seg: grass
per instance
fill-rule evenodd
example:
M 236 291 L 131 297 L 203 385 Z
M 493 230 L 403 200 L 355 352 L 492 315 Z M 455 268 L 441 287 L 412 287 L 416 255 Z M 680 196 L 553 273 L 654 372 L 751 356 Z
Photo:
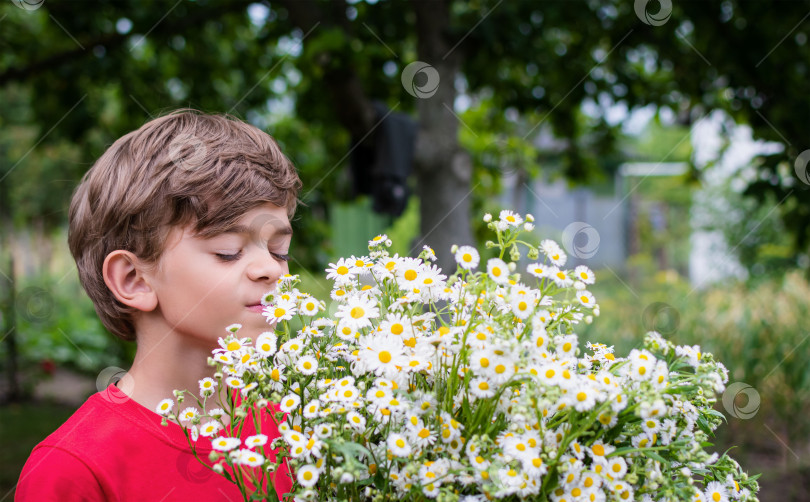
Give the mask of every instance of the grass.
M 22 469 L 33 448 L 61 425 L 77 409 L 72 406 L 43 402 L 24 402 L 8 404 L 0 408 L 0 444 L 4 445 L 0 450 L 0 502 L 13 501 L 15 488 Z

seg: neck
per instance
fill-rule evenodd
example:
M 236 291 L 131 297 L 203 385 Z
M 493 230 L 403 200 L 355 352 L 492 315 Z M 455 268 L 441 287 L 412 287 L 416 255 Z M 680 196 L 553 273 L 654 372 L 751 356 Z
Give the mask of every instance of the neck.
M 192 396 L 199 398 L 199 380 L 213 376 L 214 368 L 206 364 L 213 348 L 201 344 L 190 344 L 182 338 L 171 333 L 157 339 L 147 336 L 140 337 L 134 361 L 126 377 L 119 382 L 118 387 L 133 400 L 153 412 L 160 401 L 167 398 L 177 401 L 173 394 L 173 390 L 188 390 L 185 401 L 176 407 L 176 412 L 187 406 L 197 406 Z M 209 399 L 206 408 L 210 409 L 219 407 L 215 399 Z

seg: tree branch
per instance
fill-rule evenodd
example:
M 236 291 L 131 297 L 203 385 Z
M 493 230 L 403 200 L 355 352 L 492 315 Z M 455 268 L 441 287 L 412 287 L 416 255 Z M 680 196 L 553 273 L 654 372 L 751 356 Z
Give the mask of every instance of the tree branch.
M 339 122 L 349 131 L 354 138 L 362 138 L 370 131 L 376 121 L 376 114 L 370 100 L 367 96 L 355 71 L 349 67 L 335 68 L 329 64 L 329 55 L 325 54 L 323 64 L 325 85 L 331 96 Z M 280 2 L 288 11 L 292 22 L 300 29 L 307 33 L 314 28 L 335 26 L 334 19 L 343 19 L 345 15 L 341 17 L 336 15 L 332 17 L 324 13 L 317 2 L 313 0 L 284 0 Z M 345 12 L 345 3 L 341 1 L 333 5 L 335 13 Z M 348 27 L 345 22 L 337 24 L 349 36 Z
M 20 68 L 11 68 L 0 73 L 0 86 L 14 81 L 21 82 L 34 77 L 40 73 L 54 69 L 88 57 L 94 57 L 92 50 L 88 50 L 77 47 L 47 56 Z M 208 20 L 215 19 L 232 12 L 246 9 L 254 1 L 246 0 L 237 0 L 226 4 L 217 4 L 213 7 L 198 11 L 190 15 L 178 18 L 174 23 L 161 22 L 155 27 L 150 36 L 175 35 L 191 28 L 196 28 Z M 132 35 L 128 34 L 122 34 L 116 33 L 105 34 L 93 40 L 81 42 L 83 47 L 90 48 L 101 45 L 108 49 L 115 48 L 125 43 Z

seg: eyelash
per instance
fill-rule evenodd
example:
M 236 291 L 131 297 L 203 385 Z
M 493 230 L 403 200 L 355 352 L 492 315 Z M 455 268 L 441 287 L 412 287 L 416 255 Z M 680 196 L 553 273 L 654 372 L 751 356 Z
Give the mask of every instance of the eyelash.
M 242 255 L 241 251 L 235 254 L 225 254 L 215 253 L 215 255 L 221 260 L 225 262 L 230 262 L 238 260 Z M 290 256 L 287 254 L 271 253 L 270 254 L 279 260 L 285 262 L 289 260 Z

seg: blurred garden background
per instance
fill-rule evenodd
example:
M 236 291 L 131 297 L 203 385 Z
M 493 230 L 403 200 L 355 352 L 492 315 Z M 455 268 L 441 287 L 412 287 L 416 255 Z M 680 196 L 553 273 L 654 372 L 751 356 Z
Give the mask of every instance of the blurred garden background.
M 601 316 L 579 333 L 581 339 L 613 343 L 620 355 L 639 345 L 644 332 L 654 329 L 678 344 L 699 344 L 729 367 L 731 385 L 716 406 L 728 419 L 715 440 L 719 453 L 735 446 L 733 455 L 750 474 L 761 473 L 761 500 L 810 501 L 810 367 L 807 363 L 810 332 L 810 176 L 806 167 L 810 161 L 810 2 L 645 0 L 559 1 L 517 0 L 131 1 L 2 0 L 0 7 L 0 369 L 0 500 L 12 500 L 17 477 L 31 449 L 65 420 L 86 398 L 128 367 L 135 348 L 105 332 L 82 288 L 66 244 L 67 207 L 78 180 L 112 141 L 153 117 L 181 107 L 234 115 L 271 133 L 299 169 L 304 185 L 294 229 L 291 269 L 305 280 L 302 288 L 328 298 L 322 270 L 337 257 L 363 253 L 368 238 L 386 232 L 400 255 L 415 254 L 427 243 L 447 268 L 451 243 L 484 243 L 483 214 L 506 208 L 536 216 L 535 238 L 553 238 L 565 245 L 571 265 L 586 264 L 596 271 Z

